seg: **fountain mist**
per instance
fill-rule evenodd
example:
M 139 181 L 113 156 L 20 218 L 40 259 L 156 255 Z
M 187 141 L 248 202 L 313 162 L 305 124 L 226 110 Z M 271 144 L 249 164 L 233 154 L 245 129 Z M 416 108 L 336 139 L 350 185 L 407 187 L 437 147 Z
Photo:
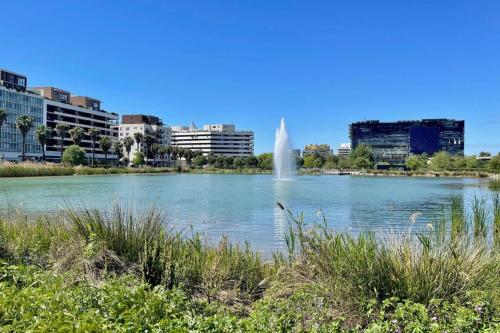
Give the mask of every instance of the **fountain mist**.
M 274 173 L 277 179 L 289 179 L 293 178 L 296 172 L 296 164 L 292 152 L 288 135 L 285 124 L 284 117 L 281 120 L 280 128 L 276 130 L 275 142 L 273 160 L 274 158 Z

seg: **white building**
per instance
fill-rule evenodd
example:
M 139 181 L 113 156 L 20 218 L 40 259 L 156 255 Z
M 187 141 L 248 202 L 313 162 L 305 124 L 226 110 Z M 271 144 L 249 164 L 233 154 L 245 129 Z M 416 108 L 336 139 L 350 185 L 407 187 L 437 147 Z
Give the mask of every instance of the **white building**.
M 236 157 L 251 156 L 254 152 L 254 131 L 236 130 L 235 125 L 221 124 L 216 124 L 204 125 L 203 129 L 197 129 L 195 125 L 191 123 L 191 126 L 172 126 L 172 145 L 176 147 L 184 148 L 202 152 L 206 156 L 210 154 Z
M 346 158 L 350 156 L 351 150 L 351 143 L 341 143 L 337 149 L 338 156 L 340 157 L 344 157 Z
M 144 138 L 148 136 L 153 137 L 156 143 L 162 146 L 171 146 L 171 132 L 170 128 L 163 125 L 162 121 L 158 117 L 147 115 L 123 115 L 121 124 L 117 126 L 120 140 L 122 140 L 126 137 L 131 137 L 134 141 L 130 154 L 130 159 L 133 159 L 135 153 L 140 150 L 143 151 L 144 143 L 142 143 L 140 148 L 135 139 L 135 133 L 141 133 Z M 153 157 L 149 156 L 149 160 Z M 167 155 L 164 159 L 168 159 Z

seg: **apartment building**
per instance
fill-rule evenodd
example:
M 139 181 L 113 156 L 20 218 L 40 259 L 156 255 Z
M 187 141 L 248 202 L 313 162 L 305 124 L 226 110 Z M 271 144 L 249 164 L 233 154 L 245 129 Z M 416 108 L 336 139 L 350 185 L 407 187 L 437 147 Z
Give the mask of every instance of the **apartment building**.
M 333 153 L 331 148 L 329 144 L 309 144 L 304 147 L 303 151 L 303 155 L 304 157 L 309 155 L 320 156 L 324 158 L 326 158 L 331 155 Z
M 47 143 L 46 150 L 46 159 L 50 161 L 59 161 L 61 156 L 60 151 L 60 138 L 55 130 L 56 126 L 61 123 L 66 124 L 71 128 L 76 127 L 80 127 L 85 131 L 85 135 L 79 145 L 85 150 L 87 160 L 92 157 L 92 142 L 87 134 L 88 130 L 92 128 L 97 128 L 100 132 L 100 136 L 107 136 L 114 141 L 118 139 L 118 130 L 114 127 L 117 125 L 119 118 L 118 114 L 106 111 L 101 108 L 101 101 L 94 98 L 83 96 L 72 96 L 69 91 L 53 87 L 34 87 L 29 89 L 43 97 L 43 109 L 46 115 L 46 125 L 52 129 L 52 134 Z M 104 155 L 97 142 L 96 145 L 96 160 L 104 160 Z M 64 139 L 64 147 L 74 144 L 69 134 Z M 117 156 L 111 151 L 106 158 L 115 160 Z
M 25 115 L 30 116 L 34 125 L 27 135 L 25 144 L 26 158 L 31 159 L 39 158 L 42 154 L 42 149 L 35 136 L 35 127 L 44 123 L 44 119 L 43 98 L 27 90 L 27 76 L 6 70 L 0 68 L 0 109 L 6 110 L 7 118 L 0 128 L 0 160 L 6 160 L 17 161 L 21 159 L 22 149 L 22 135 L 16 127 L 16 121 L 19 116 Z
M 253 131 L 243 130 L 236 130 L 235 125 L 225 124 L 214 124 L 204 125 L 203 129 L 199 129 L 193 124 L 190 126 L 172 126 L 172 146 L 200 151 L 206 156 L 210 154 L 236 157 L 241 156 L 251 156 L 254 152 L 254 135 Z
M 141 133 L 144 137 L 148 136 L 153 137 L 156 143 L 165 146 L 171 146 L 171 132 L 170 128 L 165 126 L 160 118 L 150 115 L 137 114 L 135 115 L 123 115 L 121 124 L 117 125 L 116 128 L 118 130 L 120 139 L 124 139 L 126 137 L 131 137 L 134 139 L 134 143 L 131 149 L 130 158 L 132 158 L 137 151 L 142 150 L 143 144 L 141 144 L 142 148 L 136 142 L 134 137 L 135 133 Z M 169 156 L 164 156 L 167 161 Z M 149 158 L 151 158 L 149 151 L 148 153 Z
M 350 156 L 351 152 L 351 143 L 342 143 L 338 146 L 337 151 L 337 153 L 339 157 L 347 158 Z

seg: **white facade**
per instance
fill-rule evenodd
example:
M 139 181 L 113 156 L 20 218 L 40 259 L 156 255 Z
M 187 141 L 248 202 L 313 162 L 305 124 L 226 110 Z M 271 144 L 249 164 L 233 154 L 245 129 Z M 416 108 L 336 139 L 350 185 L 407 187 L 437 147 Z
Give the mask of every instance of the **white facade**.
M 221 124 L 216 124 L 204 125 L 203 129 L 198 129 L 193 124 L 190 126 L 172 126 L 172 144 L 173 146 L 202 152 L 206 156 L 210 154 L 236 157 L 251 156 L 254 152 L 254 135 L 253 131 L 246 131 L 236 130 L 235 125 Z
M 141 149 L 137 144 L 134 137 L 134 133 L 141 133 L 144 137 L 148 136 L 152 136 L 156 139 L 156 143 L 163 146 L 171 146 L 171 131 L 169 127 L 164 126 L 155 124 L 138 123 L 136 124 L 121 124 L 116 126 L 118 130 L 119 134 L 119 139 L 122 140 L 126 137 L 132 137 L 134 143 L 131 149 L 130 155 L 130 159 L 132 159 L 135 153 Z M 127 156 L 127 154 L 124 150 L 124 156 Z
M 351 152 L 351 143 L 341 143 L 337 149 L 338 155 L 338 156 L 343 157 L 349 157 Z

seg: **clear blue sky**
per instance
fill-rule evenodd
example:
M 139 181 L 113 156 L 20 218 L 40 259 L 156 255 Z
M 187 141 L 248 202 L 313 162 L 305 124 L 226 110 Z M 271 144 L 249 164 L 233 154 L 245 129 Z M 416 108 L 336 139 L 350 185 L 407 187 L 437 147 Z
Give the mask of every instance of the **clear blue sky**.
M 500 151 L 500 1 L 263 1 L 48 1 L 3 1 L 1 5 L 0 66 L 28 75 L 30 85 L 53 85 L 79 94 L 97 97 L 104 101 L 104 108 L 121 114 L 146 113 L 161 116 L 167 124 L 235 123 L 239 128 L 255 130 L 256 153 L 272 150 L 275 129 L 284 116 L 295 146 L 300 147 L 308 143 L 328 143 L 335 146 L 348 140 L 348 126 L 350 122 L 368 119 L 392 120 L 443 117 L 466 119 L 466 153 L 476 153 L 482 150 Z

